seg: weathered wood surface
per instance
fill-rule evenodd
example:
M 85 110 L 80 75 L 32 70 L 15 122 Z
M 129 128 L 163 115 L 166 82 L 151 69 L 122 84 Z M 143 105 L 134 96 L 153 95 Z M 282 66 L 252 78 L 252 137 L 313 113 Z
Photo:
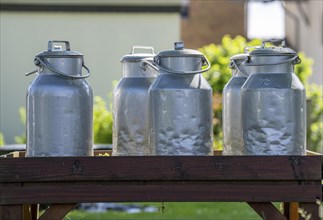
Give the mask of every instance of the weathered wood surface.
M 144 180 L 148 181 L 157 180 L 249 180 L 316 180 L 321 179 L 321 156 L 276 156 L 274 157 L 262 156 L 177 156 L 153 156 L 149 157 L 62 157 L 40 158 L 0 158 L 0 183 L 13 182 L 68 181 L 84 181 L 139 180 Z
M 273 157 L 263 156 L 236 156 L 232 157 L 220 156 L 164 156 L 151 157 L 67 157 L 45 158 L 0 158 L 0 204 L 33 203 L 56 203 L 103 202 L 113 201 L 117 202 L 140 201 L 233 201 L 266 202 L 280 201 L 285 202 L 314 202 L 322 197 L 321 192 L 321 156 L 277 156 Z
M 64 218 L 68 213 L 71 210 L 77 205 L 75 204 L 70 204 L 66 203 L 68 204 L 54 204 L 50 206 L 49 207 L 40 217 L 39 220 L 60 220 Z
M 153 202 L 164 201 L 172 202 L 193 201 L 199 201 L 203 202 L 212 201 L 224 201 L 228 202 L 237 201 L 242 202 L 246 201 L 255 202 L 272 202 L 276 201 L 289 202 L 294 201 L 313 202 L 319 195 L 322 186 L 300 185 L 253 185 L 251 182 L 250 185 L 233 185 L 229 184 L 225 185 L 215 185 L 205 182 L 203 184 L 195 183 L 181 183 L 172 184 L 164 182 L 152 183 L 154 182 L 143 182 L 139 184 L 123 184 L 119 182 L 115 184 L 104 185 L 99 183 L 95 185 L 82 185 L 76 181 L 75 186 L 71 185 L 67 186 L 63 185 L 42 186 L 40 185 L 19 187 L 1 188 L 0 204 L 33 203 L 66 203 L 89 202 L 140 202 L 149 201 Z
M 287 220 L 286 216 L 284 216 L 272 203 L 266 202 L 268 203 L 258 202 L 259 203 L 248 202 L 249 206 L 251 206 L 262 219 L 271 220 Z
M 23 218 L 23 205 L 19 204 L 15 205 L 0 205 L 0 219 L 3 220 L 22 220 Z
M 48 211 L 47 215 L 57 211 L 63 216 L 71 209 L 72 205 L 59 205 L 68 203 L 73 204 L 81 202 L 109 202 L 180 201 L 199 201 L 248 202 L 255 211 L 267 219 L 285 219 L 272 205 L 271 202 L 299 202 L 304 210 L 308 210 L 314 218 L 318 217 L 318 207 L 315 202 L 322 199 L 321 179 L 322 157 L 318 156 L 207 156 L 153 156 L 151 157 L 61 157 L 39 158 L 0 158 L 0 216 L 14 216 L 7 219 L 14 219 L 22 216 L 22 211 L 13 214 L 14 210 L 22 209 L 22 204 L 31 204 L 48 203 L 55 204 Z M 287 219 L 295 215 L 294 211 L 289 211 L 286 205 L 285 212 Z M 47 219 L 46 215 L 41 217 Z

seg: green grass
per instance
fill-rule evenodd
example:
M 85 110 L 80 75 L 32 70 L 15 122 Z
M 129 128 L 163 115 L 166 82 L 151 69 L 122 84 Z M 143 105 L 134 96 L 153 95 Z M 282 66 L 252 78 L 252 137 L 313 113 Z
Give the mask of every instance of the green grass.
M 165 219 L 172 220 L 229 220 L 255 220 L 262 219 L 245 203 L 228 203 L 220 202 L 216 203 L 210 202 L 183 202 L 179 203 L 171 202 L 165 202 L 164 205 L 165 208 L 163 213 L 160 211 L 153 213 L 138 213 L 130 214 L 123 212 L 112 211 L 108 211 L 103 213 L 94 213 L 75 210 L 71 211 L 63 220 L 102 220 L 107 219 L 130 220 L 167 220 Z M 145 205 L 152 205 L 150 206 L 160 207 L 163 203 L 139 203 Z

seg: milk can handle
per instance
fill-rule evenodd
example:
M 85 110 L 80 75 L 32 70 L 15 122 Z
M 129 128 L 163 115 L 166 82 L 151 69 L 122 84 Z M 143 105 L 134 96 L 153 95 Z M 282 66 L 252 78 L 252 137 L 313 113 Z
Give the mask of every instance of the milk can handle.
M 159 71 L 158 67 L 157 67 L 147 60 L 146 59 L 142 59 L 141 62 L 141 64 L 140 64 L 143 69 L 145 70 L 146 69 L 146 65 L 150 66 L 152 68 L 156 71 L 158 72 Z
M 248 74 L 243 70 L 239 67 L 239 64 L 238 66 L 235 60 L 231 60 L 230 64 L 230 68 L 234 67 L 233 66 L 240 72 L 245 76 L 248 77 L 249 74 Z
M 208 65 L 207 66 L 207 68 L 201 70 L 193 71 L 176 71 L 168 69 L 162 67 L 157 63 L 155 62 L 158 69 L 173 74 L 199 74 L 205 72 L 209 70 L 211 66 L 209 61 L 208 60 L 205 56 L 202 57 L 203 61 L 204 61 L 202 66 Z
M 88 67 L 86 66 L 85 65 L 83 61 L 82 62 L 82 66 L 87 72 L 87 74 L 85 75 L 79 76 L 67 75 L 67 74 L 55 69 L 49 65 L 46 61 L 42 60 L 38 57 L 37 58 L 36 56 L 34 61 L 36 66 L 40 66 L 40 64 L 47 68 L 48 69 L 62 76 L 67 78 L 82 79 L 86 78 L 90 76 L 90 71 Z M 36 70 L 29 72 L 25 74 L 27 76 L 32 74 L 38 71 Z
M 135 50 L 138 49 L 140 49 L 151 50 L 151 54 L 156 54 L 154 52 L 154 48 L 149 46 L 143 46 L 135 45 L 137 46 L 133 46 L 131 54 L 135 54 Z
M 65 49 L 66 51 L 70 51 L 70 45 L 69 41 L 54 40 L 52 40 L 48 42 L 48 51 L 52 51 L 53 45 L 55 43 L 64 43 L 65 45 Z

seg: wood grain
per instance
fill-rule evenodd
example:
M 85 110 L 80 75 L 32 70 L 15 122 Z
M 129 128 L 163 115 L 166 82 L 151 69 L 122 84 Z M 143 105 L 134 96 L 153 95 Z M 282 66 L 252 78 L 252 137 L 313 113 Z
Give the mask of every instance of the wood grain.
M 65 204 L 54 204 L 50 205 L 48 209 L 39 217 L 39 220 L 59 220 L 63 219 L 66 215 L 71 210 L 77 205 L 75 204 L 69 204 L 63 203 Z
M 3 220 L 23 220 L 23 205 L 0 205 L 0 219 Z
M 251 206 L 257 213 L 262 219 L 271 220 L 287 220 L 287 218 L 281 213 L 277 209 L 272 203 L 254 202 L 248 202 L 249 206 Z
M 159 156 L 154 156 L 150 157 L 66 157 L 44 158 L 0 158 L 0 182 L 16 182 L 61 181 L 76 181 L 87 180 L 96 181 L 119 180 L 316 180 L 321 179 L 321 156 L 276 156 L 274 157 L 262 156 Z
M 166 201 L 170 202 L 191 201 L 195 201 L 206 202 L 210 201 L 239 202 L 247 201 L 252 202 L 272 202 L 276 201 L 283 202 L 299 201 L 306 202 L 315 202 L 316 197 L 320 196 L 321 185 L 253 185 L 251 182 L 250 185 L 214 185 L 208 181 L 203 183 L 183 182 L 180 184 L 163 184 L 166 183 L 162 181 L 157 183 L 143 182 L 139 184 L 118 184 L 102 185 L 98 184 L 91 187 L 88 185 L 81 185 L 77 182 L 73 185 L 66 186 L 62 185 L 42 186 L 16 187 L 0 188 L 0 204 L 45 203 L 67 203 L 90 202 L 141 202 L 148 201 L 153 202 Z

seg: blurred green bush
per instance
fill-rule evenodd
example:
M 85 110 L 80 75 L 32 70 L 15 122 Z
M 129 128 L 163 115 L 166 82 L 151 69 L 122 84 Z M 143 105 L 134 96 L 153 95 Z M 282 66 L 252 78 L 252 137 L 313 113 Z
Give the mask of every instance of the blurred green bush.
M 20 107 L 19 110 L 19 116 L 20 120 L 23 125 L 26 131 L 26 111 L 25 107 Z M 15 138 L 14 139 L 17 144 L 25 144 L 26 142 L 26 133 L 23 134 L 18 136 L 13 137 Z
M 2 133 L 0 131 L 0 147 L 4 145 L 5 145 L 5 143 L 4 138 Z
M 224 87 L 231 77 L 231 71 L 229 67 L 229 63 L 230 57 L 236 54 L 243 53 L 246 46 L 261 46 L 261 40 L 257 39 L 248 42 L 245 37 L 239 36 L 232 38 L 228 35 L 225 35 L 222 39 L 222 43 L 217 45 L 211 44 L 203 47 L 199 49 L 209 60 L 212 66 L 208 72 L 204 73 L 204 76 L 208 81 L 213 89 L 214 95 L 213 105 L 214 115 L 214 145 L 216 149 L 222 149 L 222 96 L 221 94 Z M 322 86 L 308 83 L 308 78 L 312 73 L 312 66 L 313 62 L 311 58 L 306 57 L 304 53 L 300 52 L 299 56 L 302 60 L 301 64 L 295 66 L 295 73 L 300 79 L 306 88 L 308 103 L 308 117 L 307 144 L 307 148 L 318 152 L 322 150 L 323 142 L 322 132 L 323 130 L 323 124 L 322 120 L 323 116 L 323 101 Z
M 113 117 L 111 109 L 111 103 L 108 107 L 106 103 L 101 97 L 97 96 L 95 97 L 94 97 L 93 118 L 94 123 L 93 124 L 94 139 L 94 143 L 99 144 L 107 144 L 105 143 L 111 144 L 112 142 L 112 133 Z

